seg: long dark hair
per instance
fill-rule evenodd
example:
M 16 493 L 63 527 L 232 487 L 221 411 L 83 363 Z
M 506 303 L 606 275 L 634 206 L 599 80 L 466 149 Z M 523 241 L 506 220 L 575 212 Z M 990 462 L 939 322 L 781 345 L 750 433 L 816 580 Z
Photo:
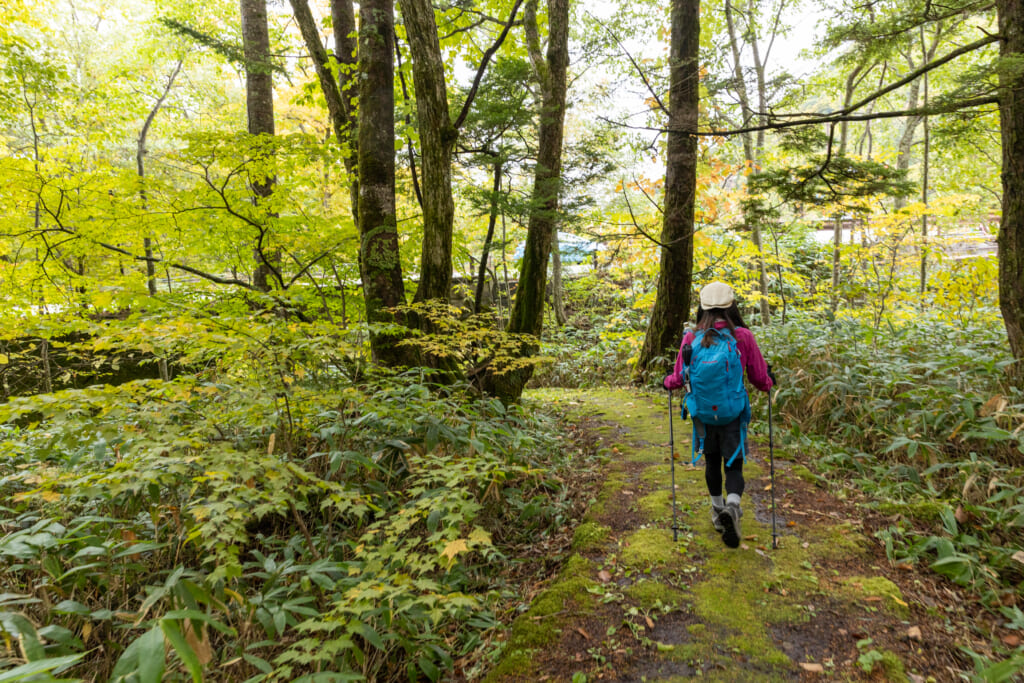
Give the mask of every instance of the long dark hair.
M 702 341 L 702 347 L 710 347 L 717 337 L 716 323 L 720 320 L 724 320 L 727 326 L 735 338 L 735 328 L 747 328 L 735 301 L 727 308 L 704 309 L 698 304 L 696 319 L 696 331 L 702 330 L 707 331 L 704 335 Z

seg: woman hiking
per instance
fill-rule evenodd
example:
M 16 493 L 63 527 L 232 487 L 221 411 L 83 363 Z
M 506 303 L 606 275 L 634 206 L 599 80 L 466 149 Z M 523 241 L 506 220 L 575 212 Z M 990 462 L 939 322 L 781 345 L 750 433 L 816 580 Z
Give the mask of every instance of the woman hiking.
M 745 487 L 743 470 L 746 448 L 746 428 L 751 416 L 750 402 L 743 381 L 744 376 L 757 389 L 768 393 L 774 384 L 774 377 L 764 359 L 753 334 L 745 325 L 735 301 L 734 292 L 728 284 L 716 281 L 701 288 L 695 330 L 685 332 L 673 372 L 664 379 L 664 387 L 670 391 L 683 388 L 688 384 L 684 405 L 694 423 L 693 446 L 697 458 L 703 453 L 705 460 L 705 481 L 711 498 L 712 522 L 727 547 L 736 548 L 740 543 L 741 498 Z M 725 494 L 723 498 L 723 467 Z

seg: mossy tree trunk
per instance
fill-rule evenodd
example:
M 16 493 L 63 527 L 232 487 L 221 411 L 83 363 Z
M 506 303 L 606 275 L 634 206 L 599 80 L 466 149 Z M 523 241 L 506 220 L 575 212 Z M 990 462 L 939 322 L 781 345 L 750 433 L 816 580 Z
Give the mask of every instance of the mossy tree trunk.
M 275 133 L 273 97 L 273 87 L 266 0 L 240 0 L 240 6 L 246 85 L 246 99 L 248 131 L 251 135 L 267 135 L 272 137 Z M 270 291 L 272 278 L 280 281 L 280 277 L 273 261 L 278 258 L 270 244 L 268 225 L 264 221 L 256 238 L 253 253 L 256 263 L 253 275 L 253 287 L 262 292 Z M 264 169 L 257 169 L 251 183 L 255 203 L 265 202 L 272 196 L 275 178 Z
M 360 5 L 358 148 L 359 200 L 360 266 L 367 319 L 370 324 L 393 322 L 393 317 L 388 309 L 406 303 L 400 258 L 396 213 L 395 188 L 394 59 L 393 55 L 394 9 L 392 0 L 364 0 Z M 409 353 L 398 345 L 399 337 L 374 332 L 370 336 L 371 350 L 375 361 L 390 366 L 404 365 Z
M 699 0 L 673 0 L 671 8 L 669 123 L 661 255 L 656 298 L 642 349 L 637 363 L 635 376 L 638 380 L 651 371 L 668 371 L 668 366 L 656 368 L 657 359 L 667 354 L 671 357 L 679 343 L 689 314 L 693 264 L 693 244 L 697 154 L 697 138 L 693 133 L 697 126 L 699 94 Z
M 1000 112 L 1002 147 L 1002 216 L 998 239 L 1000 304 L 1012 354 L 1017 361 L 1014 373 L 1017 384 L 1024 384 L 1024 371 L 1021 366 L 1024 361 L 1024 288 L 1020 287 L 1024 279 L 1024 65 L 1024 0 L 997 0 L 1001 40 L 1001 56 L 1004 62 L 1004 70 L 1001 76 Z
M 420 280 L 413 300 L 448 299 L 452 278 L 452 235 L 454 216 L 451 176 L 451 159 L 457 134 L 450 117 L 444 67 L 432 2 L 428 0 L 399 0 L 412 56 L 413 82 L 415 87 L 422 170 L 423 235 L 420 265 Z
M 525 355 L 533 355 L 537 351 L 543 326 L 548 261 L 550 257 L 553 232 L 557 230 L 568 66 L 569 0 L 548 0 L 548 41 L 546 57 L 542 57 L 536 15 L 538 0 L 528 0 L 523 19 L 530 57 L 541 90 L 538 153 L 527 233 L 518 287 L 510 316 L 508 332 L 530 335 L 535 340 L 525 344 L 520 351 Z M 532 375 L 532 367 L 497 375 L 491 368 L 484 381 L 485 390 L 507 402 L 517 400 Z

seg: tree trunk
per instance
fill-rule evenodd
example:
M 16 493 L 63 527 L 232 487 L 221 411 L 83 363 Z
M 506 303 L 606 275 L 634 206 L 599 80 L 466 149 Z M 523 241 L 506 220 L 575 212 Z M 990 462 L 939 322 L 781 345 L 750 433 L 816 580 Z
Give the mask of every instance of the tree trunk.
M 731 50 L 733 58 L 733 78 L 742 113 L 742 128 L 748 128 L 756 117 L 750 105 L 750 97 L 743 69 L 741 57 L 742 47 L 740 43 L 731 0 L 726 0 L 724 8 Z M 767 273 L 762 244 L 761 226 L 759 220 L 748 212 L 744 217 L 747 229 L 751 230 L 751 238 L 758 255 L 758 279 L 761 296 L 759 306 L 762 323 L 767 325 L 770 321 L 770 312 L 767 299 Z M 764 134 L 761 130 L 756 137 L 749 132 L 742 132 L 741 136 L 748 173 L 758 171 L 764 140 Z M 747 31 L 755 61 L 755 67 L 758 80 L 758 98 L 761 112 L 766 111 L 766 97 L 764 77 L 764 66 L 761 62 L 756 37 L 752 24 L 753 18 L 747 17 Z M 763 123 L 764 115 L 757 115 L 759 125 Z
M 148 133 L 157 114 L 172 87 L 174 82 L 182 67 L 183 60 L 179 59 L 175 67 L 167 80 L 166 86 L 147 116 L 137 140 L 136 158 L 137 164 L 137 173 L 141 183 L 140 196 L 144 208 L 146 207 L 147 199 L 144 185 L 146 145 Z M 157 293 L 155 262 L 151 236 L 144 236 L 143 243 L 146 262 L 147 284 L 147 290 L 150 296 L 155 297 Z M 165 358 L 158 358 L 158 371 L 162 381 L 168 381 L 170 377 L 168 365 Z
M 452 269 L 452 231 L 454 215 L 451 181 L 451 158 L 456 136 L 449 112 L 444 67 L 432 3 L 428 0 L 399 0 L 404 20 L 412 58 L 413 80 L 415 88 L 422 169 L 421 185 L 423 201 L 423 236 L 420 266 L 420 279 L 414 300 L 447 299 L 451 285 Z
M 339 145 L 348 147 L 348 152 L 344 157 L 344 165 L 350 180 L 349 188 L 351 209 L 354 220 L 358 221 L 357 130 L 356 94 L 358 87 L 356 82 L 357 64 L 357 43 L 354 34 L 356 28 L 352 0 L 331 0 L 331 14 L 336 47 L 335 59 L 339 66 L 337 79 L 332 70 L 330 56 L 321 41 L 318 25 L 306 0 L 290 0 L 294 15 L 316 72 L 327 107 L 332 130 Z
M 567 320 L 563 298 L 562 267 L 560 255 L 560 247 L 557 229 L 552 234 L 551 260 L 552 268 L 552 279 L 551 283 L 552 291 L 552 307 L 554 312 L 556 323 L 559 327 L 564 326 Z
M 1024 0 L 997 0 L 1000 33 L 1002 37 L 1000 55 L 1011 65 L 1008 73 L 1004 72 L 1001 77 L 999 102 L 1002 146 L 1002 215 L 998 238 L 1000 303 L 1012 355 L 1017 361 L 1013 373 L 1018 384 L 1024 384 L 1024 289 L 1020 286 L 1024 279 L 1024 75 L 1019 65 L 1011 61 L 1024 59 Z
M 364 0 L 360 6 L 358 148 L 359 194 L 360 267 L 367 319 L 370 324 L 392 322 L 393 318 L 388 309 L 406 303 L 399 250 L 395 197 L 394 58 L 393 54 L 394 8 L 392 0 Z M 370 343 L 374 361 L 393 367 L 402 364 L 410 354 L 398 346 L 394 336 L 371 332 Z
M 270 64 L 270 52 L 266 0 L 240 0 L 243 48 L 246 74 L 246 97 L 248 124 L 248 132 L 252 135 L 274 135 L 273 79 Z M 274 270 L 269 258 L 270 248 L 267 242 L 268 233 L 264 224 L 254 246 L 255 269 L 253 275 L 253 284 L 258 291 L 270 291 L 270 277 Z M 269 176 L 259 178 L 251 183 L 255 202 L 271 197 L 275 178 Z
M 523 18 L 531 61 L 534 65 L 541 91 L 538 151 L 528 228 L 518 286 L 510 315 L 508 332 L 533 336 L 535 340 L 525 345 L 521 351 L 529 356 L 536 352 L 543 326 L 547 265 L 549 261 L 553 232 L 557 230 L 568 66 L 569 0 L 548 0 L 548 42 L 546 60 L 540 57 L 539 39 L 536 21 L 537 0 L 529 0 Z M 517 400 L 532 375 L 532 366 L 524 369 L 497 375 L 491 369 L 484 381 L 485 390 L 507 402 Z
M 671 366 L 671 359 L 667 365 L 655 366 L 656 360 L 666 355 L 672 359 L 681 339 L 684 326 L 689 316 L 693 263 L 693 244 L 697 159 L 697 137 L 691 133 L 697 129 L 699 94 L 699 0 L 672 0 L 671 17 L 669 123 L 661 258 L 655 303 L 634 376 L 638 379 L 656 370 L 663 375 Z
M 474 303 L 474 313 L 480 314 L 482 307 L 482 303 L 490 251 L 496 226 L 499 205 L 503 164 L 500 155 L 494 162 L 492 194 L 490 204 L 488 227 L 482 251 L 475 290 Z

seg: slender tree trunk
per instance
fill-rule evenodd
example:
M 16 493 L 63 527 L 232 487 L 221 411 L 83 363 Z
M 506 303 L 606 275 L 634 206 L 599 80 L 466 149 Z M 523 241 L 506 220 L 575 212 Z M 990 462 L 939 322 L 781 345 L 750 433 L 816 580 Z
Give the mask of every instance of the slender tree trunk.
M 693 245 L 697 158 L 697 137 L 691 133 L 697 129 L 699 96 L 699 0 L 671 0 L 671 21 L 669 117 L 663 227 L 661 237 L 662 246 L 656 298 L 642 349 L 637 362 L 635 377 L 639 380 L 652 371 L 667 372 L 672 363 L 656 367 L 657 359 L 667 356 L 671 359 L 679 344 L 689 315 L 693 265 Z
M 927 207 L 929 203 L 930 159 L 930 135 L 929 120 L 927 116 L 923 120 L 922 186 L 921 193 L 922 203 Z M 928 272 L 928 233 L 929 221 L 928 214 L 924 213 L 921 218 L 922 238 L 920 269 L 920 292 L 923 296 L 927 290 Z M 929 103 L 929 76 L 925 73 L 923 86 L 924 100 L 924 106 L 927 107 Z M 924 297 L 921 302 L 924 307 Z
M 428 0 L 399 0 L 412 56 L 413 81 L 415 86 L 422 169 L 423 235 L 420 265 L 420 279 L 414 300 L 447 299 L 451 285 L 452 269 L 452 232 L 454 213 L 451 180 L 451 159 L 457 134 L 450 117 L 443 62 L 432 3 Z
M 146 142 L 148 133 L 157 114 L 170 91 L 183 63 L 180 58 L 167 80 L 166 86 L 147 116 L 145 120 L 137 141 L 136 159 L 137 163 L 137 172 L 140 182 L 144 183 L 145 171 Z M 155 297 L 157 293 L 155 262 L 151 236 L 144 236 L 143 245 L 146 259 L 147 289 L 150 296 Z M 158 369 L 161 380 L 168 381 L 170 377 L 168 365 L 165 358 L 158 358 Z M 144 184 L 139 192 L 144 209 L 147 202 Z
M 560 255 L 560 246 L 559 241 L 558 232 L 556 229 L 552 234 L 551 260 L 552 268 L 552 278 L 551 282 L 552 292 L 552 307 L 554 312 L 556 323 L 559 327 L 565 325 L 567 318 L 565 311 L 564 304 L 562 276 L 562 265 Z
M 549 260 L 553 233 L 557 228 L 559 202 L 568 64 L 569 8 L 570 0 L 548 0 L 548 42 L 546 60 L 540 57 L 539 39 L 536 21 L 537 0 L 528 0 L 523 18 L 529 52 L 541 89 L 538 153 L 522 266 L 508 327 L 508 332 L 530 335 L 537 340 L 526 345 L 521 352 L 531 355 L 537 350 L 543 326 L 547 265 Z M 532 367 L 497 375 L 491 370 L 485 379 L 485 389 L 505 401 L 517 401 L 532 374 Z
M 481 312 L 489 256 L 497 221 L 502 177 L 504 164 L 501 157 L 497 157 L 494 162 L 492 192 L 490 204 L 488 227 L 482 251 L 478 272 L 474 298 L 474 312 L 478 314 Z
M 354 219 L 358 222 L 357 129 L 356 93 L 358 88 L 356 81 L 357 65 L 357 41 L 354 33 L 356 29 L 353 4 L 352 0 L 330 0 L 331 12 L 336 53 L 332 56 L 337 65 L 337 79 L 333 69 L 331 58 L 320 38 L 319 26 L 311 11 L 307 0 L 290 0 L 294 16 L 315 69 L 327 107 L 332 130 L 339 145 L 347 149 L 343 159 L 346 171 L 350 180 L 349 187 L 351 211 Z
M 742 128 L 748 128 L 754 120 L 755 116 L 750 104 L 750 96 L 746 81 L 741 58 L 742 46 L 739 38 L 732 0 L 726 0 L 724 8 L 733 62 L 733 78 L 742 113 Z M 766 265 L 762 245 L 761 225 L 757 218 L 748 213 L 744 217 L 747 229 L 751 230 L 751 238 L 758 255 L 758 279 L 761 296 L 759 306 L 762 323 L 767 325 L 770 321 L 770 311 L 767 299 L 768 294 Z M 764 138 L 763 132 L 759 132 L 756 137 L 751 132 L 744 132 L 741 136 L 748 173 L 758 171 Z M 752 26 L 752 18 L 748 16 L 746 34 L 750 41 L 752 52 L 755 58 L 755 68 L 758 79 L 758 95 L 761 112 L 766 111 L 766 96 L 764 78 L 764 67 L 760 60 L 756 35 Z M 763 115 L 757 115 L 758 123 L 763 122 Z
M 399 250 L 395 196 L 394 55 L 393 51 L 394 9 L 392 0 L 363 0 L 360 7 L 359 78 L 359 195 L 360 265 L 367 319 L 370 324 L 392 322 L 393 318 L 388 309 L 406 303 Z M 384 365 L 395 366 L 405 363 L 410 354 L 397 344 L 395 337 L 372 331 L 370 341 L 373 358 Z
M 248 124 L 248 132 L 252 135 L 274 135 L 273 85 L 267 17 L 266 0 L 240 0 L 240 6 L 244 57 L 246 62 L 246 97 Z M 270 277 L 278 272 L 271 262 L 272 247 L 268 243 L 269 234 L 265 223 L 261 229 L 253 250 L 256 266 L 253 275 L 253 286 L 260 291 L 270 291 Z M 251 184 L 256 204 L 272 196 L 275 179 L 271 174 L 253 180 Z
M 1024 291 L 1020 284 L 1024 281 L 1024 72 L 1019 63 L 1024 57 L 1024 0 L 997 0 L 1000 33 L 1002 37 L 1000 56 L 1011 65 L 1010 70 L 1001 74 L 999 102 L 1002 146 L 1002 217 L 998 236 L 1000 305 L 1012 355 L 1017 361 L 1013 373 L 1018 384 L 1024 385 Z

